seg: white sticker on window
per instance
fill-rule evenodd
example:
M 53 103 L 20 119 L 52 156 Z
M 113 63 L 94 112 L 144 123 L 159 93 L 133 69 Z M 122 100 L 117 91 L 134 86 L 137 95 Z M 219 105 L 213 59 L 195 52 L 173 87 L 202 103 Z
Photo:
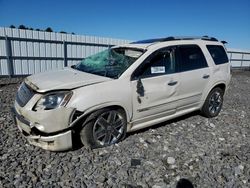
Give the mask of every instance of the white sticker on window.
M 153 66 L 155 67 L 151 67 L 151 74 L 165 73 L 165 66 Z

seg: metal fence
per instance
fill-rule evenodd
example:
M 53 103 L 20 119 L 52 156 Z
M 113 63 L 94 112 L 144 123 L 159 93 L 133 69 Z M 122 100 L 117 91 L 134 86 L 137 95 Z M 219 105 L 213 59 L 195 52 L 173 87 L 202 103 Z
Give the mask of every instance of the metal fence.
M 127 40 L 107 38 L 90 36 L 66 34 L 51 32 L 47 32 L 26 30 L 6 28 L 0 27 L 0 76 L 9 76 L 28 75 L 45 71 L 50 70 L 62 69 L 63 67 L 75 64 L 84 58 L 103 50 L 113 45 L 118 45 L 130 42 L 132 42 Z M 249 69 L 250 71 L 250 52 L 232 50 L 228 50 L 228 55 L 232 68 Z
M 47 32 L 26 30 L 6 28 L 0 28 L 0 76 L 6 76 L 27 75 L 50 70 L 62 69 L 63 67 L 75 64 L 87 56 L 94 54 L 107 48 L 114 45 L 118 45 L 131 42 L 127 40 L 90 36 L 66 34 L 51 32 Z
M 231 67 L 234 69 L 245 69 L 250 70 L 250 52 L 245 51 L 233 50 L 228 50 L 228 55 L 230 63 L 231 63 Z

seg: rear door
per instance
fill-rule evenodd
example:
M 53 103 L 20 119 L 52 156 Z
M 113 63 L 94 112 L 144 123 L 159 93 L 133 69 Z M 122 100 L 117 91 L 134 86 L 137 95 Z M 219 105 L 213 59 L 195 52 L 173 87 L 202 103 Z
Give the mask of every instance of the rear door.
M 211 71 L 208 65 L 204 55 L 201 49 L 198 45 L 180 45 L 182 46 L 178 46 L 178 68 L 180 84 L 179 95 L 179 101 L 177 105 L 177 111 L 188 109 L 194 107 L 194 108 L 198 106 L 200 104 L 203 92 L 206 88 L 209 82 L 211 74 Z

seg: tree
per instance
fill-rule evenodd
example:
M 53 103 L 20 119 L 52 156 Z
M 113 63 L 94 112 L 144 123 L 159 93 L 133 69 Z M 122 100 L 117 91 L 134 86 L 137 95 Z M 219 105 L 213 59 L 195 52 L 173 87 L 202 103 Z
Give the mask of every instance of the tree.
M 50 27 L 48 27 L 48 29 L 47 27 L 45 31 L 48 32 L 53 32 L 52 28 Z
M 10 25 L 9 28 L 17 28 L 13 25 Z
M 25 29 L 27 28 L 23 25 L 19 25 L 18 29 Z
M 60 33 L 67 34 L 65 31 L 60 31 Z

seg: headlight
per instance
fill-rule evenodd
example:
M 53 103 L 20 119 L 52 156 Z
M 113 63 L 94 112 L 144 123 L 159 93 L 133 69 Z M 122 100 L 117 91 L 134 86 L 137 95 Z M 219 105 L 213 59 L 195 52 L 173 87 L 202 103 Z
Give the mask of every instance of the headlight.
M 66 91 L 68 92 L 63 91 L 61 92 L 50 93 L 46 95 L 41 98 L 40 99 L 36 104 L 34 108 L 35 111 L 40 110 L 48 110 L 58 108 L 60 106 L 65 106 L 71 97 L 73 93 L 73 92 Z

